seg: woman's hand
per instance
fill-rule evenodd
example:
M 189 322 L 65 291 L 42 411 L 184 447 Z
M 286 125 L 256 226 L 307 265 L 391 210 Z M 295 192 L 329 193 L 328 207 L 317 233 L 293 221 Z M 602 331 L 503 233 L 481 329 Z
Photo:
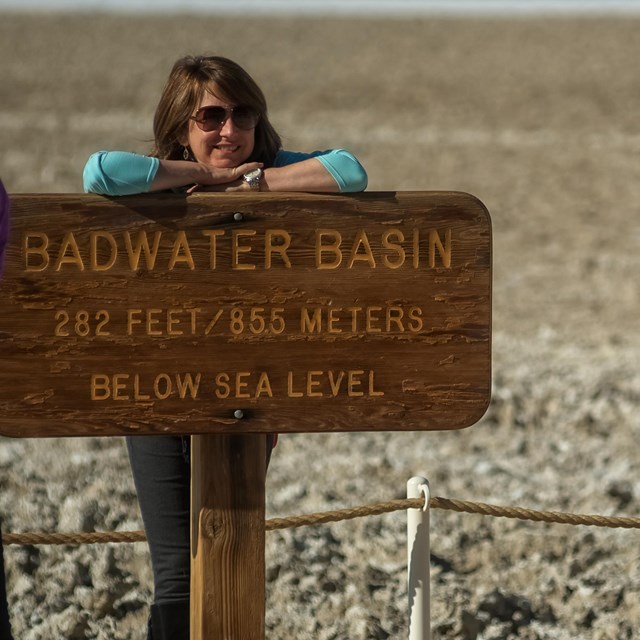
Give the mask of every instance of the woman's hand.
M 241 178 L 233 181 L 221 184 L 214 184 L 210 185 L 196 184 L 187 189 L 187 193 L 202 192 L 232 192 L 251 191 L 249 184 Z M 249 168 L 245 173 L 251 170 Z
M 310 158 L 290 165 L 268 168 L 263 171 L 260 186 L 260 191 L 336 192 L 340 190 L 336 181 L 326 169 L 321 162 L 314 158 Z M 204 185 L 200 183 L 190 188 L 187 192 L 204 191 L 231 192 L 250 191 L 250 186 L 240 177 L 250 170 L 251 164 L 247 163 L 237 168 L 240 179 L 223 183 Z
M 216 168 L 206 164 L 198 163 L 201 171 L 203 172 L 203 176 L 196 181 L 199 186 L 210 186 L 219 185 L 223 187 L 221 190 L 230 190 L 223 188 L 231 185 L 231 183 L 243 183 L 242 179 L 243 175 L 257 168 L 262 168 L 263 164 L 256 162 L 244 163 L 236 167 L 228 168 Z
M 158 170 L 151 186 L 151 191 L 158 191 L 182 187 L 189 185 L 195 185 L 195 187 L 210 187 L 218 185 L 223 188 L 211 190 L 242 190 L 242 176 L 251 170 L 263 167 L 262 163 L 253 162 L 249 163 L 244 163 L 236 167 L 226 168 L 217 168 L 203 163 L 178 160 L 160 160 Z M 189 191 L 202 189 L 191 187 Z

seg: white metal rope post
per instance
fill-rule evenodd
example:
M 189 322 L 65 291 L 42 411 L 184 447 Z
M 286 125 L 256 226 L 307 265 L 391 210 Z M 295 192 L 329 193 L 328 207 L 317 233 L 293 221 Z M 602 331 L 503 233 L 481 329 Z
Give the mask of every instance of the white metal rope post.
M 423 508 L 411 508 L 407 510 L 407 549 L 408 571 L 409 628 L 409 640 L 431 640 L 430 609 L 430 539 L 429 535 L 430 519 L 429 509 L 430 493 L 428 481 L 425 477 L 414 476 L 407 483 L 407 498 L 425 497 L 425 503 Z

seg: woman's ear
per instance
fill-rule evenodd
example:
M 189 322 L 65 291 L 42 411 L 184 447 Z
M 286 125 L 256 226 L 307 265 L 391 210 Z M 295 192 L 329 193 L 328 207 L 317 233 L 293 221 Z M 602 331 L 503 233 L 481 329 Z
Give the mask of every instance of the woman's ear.
M 190 125 L 191 121 L 188 121 L 186 125 L 185 123 L 178 132 L 176 138 L 179 144 L 184 147 L 189 147 L 189 137 Z

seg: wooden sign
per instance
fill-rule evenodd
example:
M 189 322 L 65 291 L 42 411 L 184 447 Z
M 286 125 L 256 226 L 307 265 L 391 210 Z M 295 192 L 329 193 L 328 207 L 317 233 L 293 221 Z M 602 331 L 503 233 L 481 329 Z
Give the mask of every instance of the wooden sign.
M 355 195 L 251 194 L 146 195 L 111 199 L 92 195 L 18 195 L 11 197 L 11 236 L 0 294 L 0 433 L 11 436 L 119 435 L 123 434 L 283 432 L 455 429 L 470 426 L 484 414 L 490 398 L 491 342 L 491 226 L 488 211 L 476 198 L 462 193 L 430 192 L 426 193 L 367 193 Z

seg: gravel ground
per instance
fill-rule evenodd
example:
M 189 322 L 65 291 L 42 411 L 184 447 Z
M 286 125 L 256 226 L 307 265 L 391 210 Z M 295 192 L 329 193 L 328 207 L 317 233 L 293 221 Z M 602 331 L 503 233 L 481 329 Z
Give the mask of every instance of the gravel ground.
M 370 190 L 461 190 L 478 195 L 492 213 L 494 236 L 493 400 L 480 423 L 460 432 L 304 434 L 283 437 L 272 459 L 267 488 L 268 516 L 286 516 L 403 497 L 407 478 L 417 474 L 429 477 L 433 495 L 540 509 L 611 515 L 639 515 L 640 422 L 636 412 L 640 399 L 639 267 L 640 217 L 640 87 L 636 70 L 640 52 L 637 20 L 360 20 L 164 18 L 0 15 L 0 173 L 10 192 L 79 192 L 82 165 L 92 150 L 122 148 L 143 152 L 149 147 L 151 115 L 169 66 L 180 54 L 204 51 L 222 53 L 243 63 L 266 90 L 275 124 L 284 134 L 286 148 L 305 150 L 343 145 L 358 154 L 370 173 Z M 434 510 L 432 517 L 432 622 L 435 638 L 463 640 L 535 639 L 614 640 L 637 638 L 640 627 L 640 562 L 635 531 L 539 524 Z M 376 640 L 407 637 L 406 538 L 404 513 L 267 534 L 267 625 L 269 638 Z M 145 543 L 73 547 L 10 547 L 6 551 L 11 611 L 17 639 L 141 640 L 152 592 L 147 548 Z M 5 532 L 123 530 L 142 528 L 122 439 L 2 440 L 0 444 L 0 506 Z

